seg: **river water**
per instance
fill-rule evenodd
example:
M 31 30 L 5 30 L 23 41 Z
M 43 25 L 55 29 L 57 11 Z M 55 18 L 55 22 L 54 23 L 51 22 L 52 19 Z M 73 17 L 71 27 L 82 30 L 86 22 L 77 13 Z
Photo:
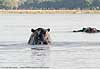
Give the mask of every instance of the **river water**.
M 89 34 L 87 33 L 74 33 L 71 31 L 80 29 L 84 27 L 94 27 L 98 29 L 100 29 L 100 15 L 98 14 L 32 14 L 4 14 L 0 15 L 0 69 L 8 69 L 6 68 L 13 69 L 100 69 L 100 39 L 99 37 L 100 33 Z M 50 28 L 50 32 L 51 38 L 52 43 L 49 45 L 28 45 L 27 42 L 31 34 L 30 29 L 33 28 L 35 29 L 39 27 L 46 28 Z

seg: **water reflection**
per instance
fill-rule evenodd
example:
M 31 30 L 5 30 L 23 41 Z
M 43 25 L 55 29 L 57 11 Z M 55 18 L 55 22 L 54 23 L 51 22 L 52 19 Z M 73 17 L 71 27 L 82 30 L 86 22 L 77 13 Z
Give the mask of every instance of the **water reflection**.
M 50 52 L 49 47 L 38 47 L 36 48 L 31 48 L 32 56 L 31 54 L 32 59 L 32 63 L 34 66 L 35 67 L 39 67 L 42 68 L 40 67 L 45 68 L 49 68 L 49 53 L 50 55 L 49 50 Z

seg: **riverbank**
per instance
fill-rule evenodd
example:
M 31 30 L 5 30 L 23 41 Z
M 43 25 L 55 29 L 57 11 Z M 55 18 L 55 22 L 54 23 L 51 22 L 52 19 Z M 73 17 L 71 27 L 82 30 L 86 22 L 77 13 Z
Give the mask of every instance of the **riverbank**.
M 100 10 L 0 10 L 0 14 L 100 14 Z

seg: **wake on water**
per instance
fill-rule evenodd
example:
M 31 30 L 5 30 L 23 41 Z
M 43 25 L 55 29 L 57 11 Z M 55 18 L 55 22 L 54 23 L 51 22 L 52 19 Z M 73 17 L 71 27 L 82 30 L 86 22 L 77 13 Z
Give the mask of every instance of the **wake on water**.
M 58 46 L 63 47 L 73 47 L 86 46 L 100 46 L 100 42 L 87 42 L 83 41 L 79 42 L 52 42 L 51 44 L 47 45 L 28 45 L 27 43 L 23 42 L 24 43 L 10 41 L 5 41 L 7 42 L 0 42 L 0 47 L 5 47 L 12 48 L 10 47 L 14 48 L 12 47 L 21 48 L 28 47 L 29 48 L 42 47 L 60 47 Z

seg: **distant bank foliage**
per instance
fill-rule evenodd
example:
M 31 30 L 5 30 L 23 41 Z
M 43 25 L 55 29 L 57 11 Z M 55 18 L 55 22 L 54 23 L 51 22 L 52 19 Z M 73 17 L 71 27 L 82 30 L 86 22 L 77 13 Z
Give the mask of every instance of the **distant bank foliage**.
M 6 10 L 11 9 L 20 9 L 31 10 L 29 9 L 34 10 L 35 9 L 36 10 L 40 10 L 38 9 L 45 10 L 54 10 L 54 9 L 58 10 L 62 10 L 63 8 L 63 10 L 68 9 L 66 10 L 70 9 L 68 10 L 72 9 L 70 10 L 75 9 L 85 10 L 83 9 L 90 10 L 100 10 L 100 0 L 0 0 L 0 9 L 8 9 Z

